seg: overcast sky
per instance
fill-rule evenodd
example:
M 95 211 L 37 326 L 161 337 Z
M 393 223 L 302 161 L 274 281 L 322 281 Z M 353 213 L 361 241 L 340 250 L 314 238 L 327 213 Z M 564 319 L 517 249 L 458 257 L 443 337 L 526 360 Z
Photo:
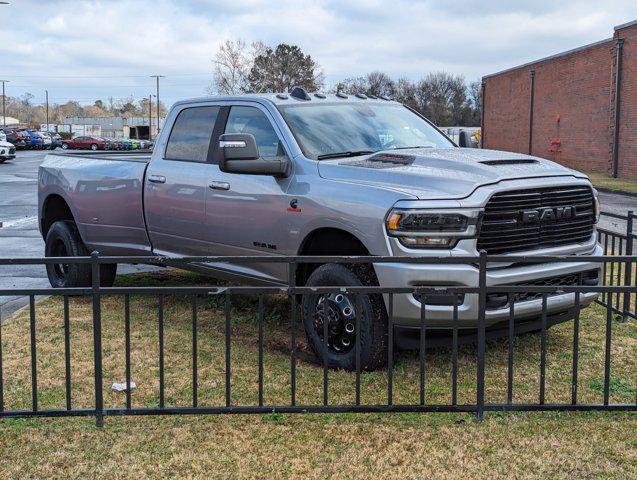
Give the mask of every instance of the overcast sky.
M 614 26 L 637 18 L 636 0 L 616 1 L 499 1 L 313 0 L 101 0 L 9 0 L 11 5 L 0 5 L 0 79 L 8 79 L 7 95 L 18 96 L 28 91 L 36 96 L 35 101 L 43 101 L 46 87 L 52 102 L 61 103 L 69 99 L 90 103 L 97 98 L 134 96 L 140 98 L 154 91 L 154 80 L 147 76 L 157 73 L 162 74 L 162 98 L 169 104 L 178 99 L 202 95 L 211 79 L 212 59 L 219 44 L 225 39 L 262 40 L 270 45 L 286 42 L 298 45 L 322 66 L 328 87 L 343 77 L 360 75 L 373 70 L 382 70 L 394 77 L 418 78 L 432 71 L 443 70 L 464 75 L 468 81 L 496 71 L 612 36 Z

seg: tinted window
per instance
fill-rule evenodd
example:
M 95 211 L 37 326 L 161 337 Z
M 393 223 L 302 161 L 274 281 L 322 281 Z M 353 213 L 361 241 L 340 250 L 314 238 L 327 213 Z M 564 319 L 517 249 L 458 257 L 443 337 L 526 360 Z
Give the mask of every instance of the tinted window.
M 219 111 L 219 107 L 194 107 L 183 110 L 176 119 L 169 138 L 165 156 L 166 159 L 177 160 L 185 160 L 202 162 L 206 162 L 210 141 L 217 116 Z
M 243 133 L 252 134 L 255 138 L 259 151 L 260 157 L 274 157 L 283 153 L 279 149 L 279 139 L 271 123 L 264 113 L 258 109 L 253 107 L 241 107 L 237 106 L 231 108 L 226 125 L 225 133 Z

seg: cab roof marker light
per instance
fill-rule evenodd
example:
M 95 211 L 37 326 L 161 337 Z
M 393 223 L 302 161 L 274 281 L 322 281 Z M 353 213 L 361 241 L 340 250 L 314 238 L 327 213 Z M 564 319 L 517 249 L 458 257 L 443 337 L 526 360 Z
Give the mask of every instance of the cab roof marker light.
M 311 98 L 304 88 L 298 86 L 293 88 L 290 94 L 291 97 L 294 98 L 301 100 L 311 100 Z

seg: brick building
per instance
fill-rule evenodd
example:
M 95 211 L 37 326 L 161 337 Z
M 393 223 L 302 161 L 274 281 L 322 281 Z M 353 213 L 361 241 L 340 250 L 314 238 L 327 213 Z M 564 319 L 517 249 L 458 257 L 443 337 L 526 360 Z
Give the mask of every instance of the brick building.
M 483 147 L 488 148 L 527 153 L 555 160 L 569 167 L 604 172 L 620 177 L 637 179 L 637 20 L 615 27 L 614 37 L 483 77 Z

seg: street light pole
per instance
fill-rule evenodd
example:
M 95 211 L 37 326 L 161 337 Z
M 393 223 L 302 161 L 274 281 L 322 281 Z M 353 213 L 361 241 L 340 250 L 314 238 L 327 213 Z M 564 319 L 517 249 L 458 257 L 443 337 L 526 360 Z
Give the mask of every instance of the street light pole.
M 1 83 L 2 81 L 2 100 L 3 120 L 3 127 L 6 127 L 6 104 L 5 87 L 5 83 L 6 83 L 10 82 L 7 80 L 0 80 Z
M 162 75 L 151 75 L 151 78 L 156 78 L 156 92 L 157 108 L 156 106 L 157 112 L 157 130 L 159 133 L 160 113 L 160 106 L 159 85 L 159 79 L 165 77 Z

